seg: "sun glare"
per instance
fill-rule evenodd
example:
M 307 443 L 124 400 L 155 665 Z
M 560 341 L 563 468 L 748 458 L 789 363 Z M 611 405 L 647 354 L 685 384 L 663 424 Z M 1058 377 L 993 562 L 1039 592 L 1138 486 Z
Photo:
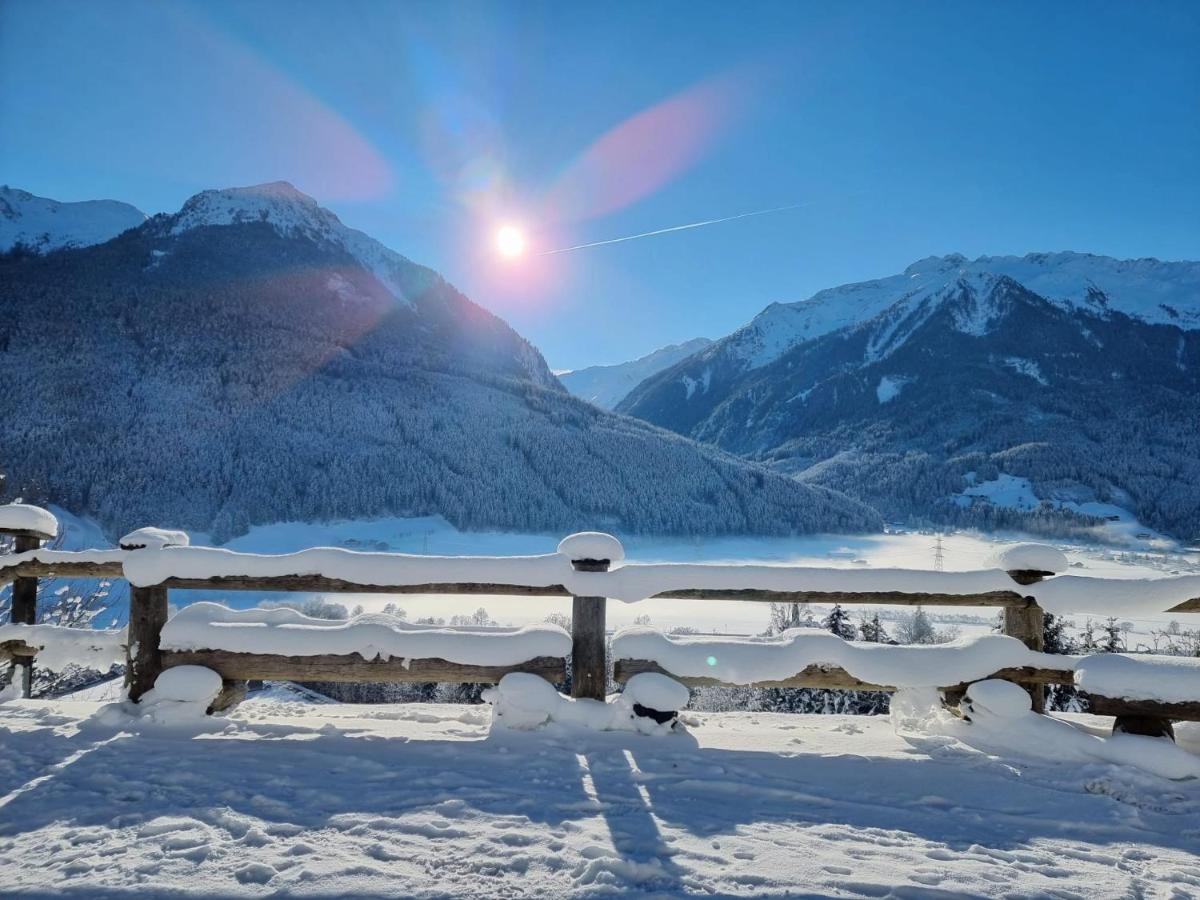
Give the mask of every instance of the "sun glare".
M 505 225 L 496 232 L 495 241 L 497 250 L 501 256 L 507 259 L 514 259 L 520 257 L 526 249 L 526 239 L 521 230 L 511 225 Z

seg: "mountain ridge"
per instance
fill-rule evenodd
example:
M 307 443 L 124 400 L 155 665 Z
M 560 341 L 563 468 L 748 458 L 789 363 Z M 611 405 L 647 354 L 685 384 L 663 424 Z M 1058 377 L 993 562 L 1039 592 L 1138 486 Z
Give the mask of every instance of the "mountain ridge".
M 89 246 L 109 240 L 127 229 L 139 226 L 146 220 L 146 215 L 132 205 L 117 200 L 93 200 L 73 202 L 63 202 L 39 196 L 8 185 L 0 185 L 0 253 L 20 252 L 41 254 L 64 248 Z
M 558 374 L 559 379 L 571 393 L 605 409 L 614 409 L 632 389 L 647 378 L 712 344 L 710 339 L 701 337 L 675 344 L 667 345 L 636 359 L 621 363 L 586 367 Z
M 600 528 L 662 534 L 771 533 L 878 530 L 878 513 L 831 490 L 809 486 L 641 422 L 607 413 L 570 396 L 550 372 L 541 354 L 500 319 L 468 299 L 434 271 L 391 252 L 285 184 L 199 194 L 173 214 L 160 214 L 102 244 L 35 257 L 0 259 L 0 375 L 9 387 L 0 401 L 0 436 L 9 490 L 92 516 L 112 533 L 150 523 L 209 532 L 220 542 L 259 523 L 438 514 L 463 530 L 566 531 Z M 375 270 L 382 259 L 388 282 Z
M 857 297 L 856 318 L 845 310 L 768 308 L 748 326 L 640 384 L 617 409 L 790 473 L 802 480 L 837 488 L 877 507 L 888 517 L 991 527 L 1021 527 L 1026 514 L 962 503 L 970 471 L 987 478 L 1003 474 L 1030 479 L 1045 507 L 1042 526 L 1065 527 L 1073 509 L 1116 498 L 1148 525 L 1189 539 L 1200 530 L 1200 438 L 1193 424 L 1200 418 L 1200 329 L 1181 327 L 1184 316 L 1153 312 L 1160 297 L 1173 296 L 1181 314 L 1200 307 L 1189 292 L 1194 264 L 1139 263 L 1137 281 L 1187 274 L 1180 284 L 1151 285 L 1148 293 L 1110 297 L 1088 296 L 1076 271 L 1065 279 L 1046 269 L 1050 255 L 1030 263 L 1042 269 L 1042 283 L 1075 284 L 1077 292 L 1049 299 L 1006 272 L 1012 266 L 968 268 L 955 259 L 922 260 L 900 276 L 819 292 L 818 299 Z M 1120 308 L 1152 311 L 1135 318 Z

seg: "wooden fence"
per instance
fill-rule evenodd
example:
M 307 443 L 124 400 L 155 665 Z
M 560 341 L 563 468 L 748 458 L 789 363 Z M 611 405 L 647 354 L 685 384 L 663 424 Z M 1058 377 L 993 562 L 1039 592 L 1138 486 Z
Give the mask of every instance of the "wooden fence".
M 232 575 L 198 578 L 165 577 L 158 585 L 130 585 L 126 683 L 133 701 L 148 691 L 164 668 L 187 664 L 202 665 L 221 673 L 227 689 L 217 706 L 237 701 L 246 680 L 273 679 L 320 681 L 495 682 L 509 672 L 531 672 L 554 682 L 564 681 L 566 660 L 540 656 L 512 666 L 473 666 L 441 659 L 367 660 L 359 656 L 284 656 L 216 650 L 164 651 L 159 645 L 171 591 L 243 591 L 572 597 L 572 696 L 603 700 L 606 680 L 606 597 L 573 594 L 564 584 L 511 584 L 480 582 L 445 582 L 376 584 L 318 575 Z M 884 604 L 1002 608 L 1004 633 L 1019 640 L 1032 650 L 1043 651 L 1043 609 L 1020 589 L 1054 575 L 1040 570 L 1009 570 L 1012 588 L 969 594 L 923 592 L 701 588 L 670 590 L 652 596 L 689 600 L 727 600 L 762 603 Z M 121 560 L 97 560 L 77 553 L 42 554 L 0 566 L 0 583 L 13 582 L 13 621 L 33 624 L 38 577 L 124 577 Z M 838 666 L 815 665 L 768 686 L 879 690 L 894 688 L 862 682 Z M 1096 698 L 1096 711 L 1118 716 L 1200 720 L 1200 703 L 1167 705 Z M 1073 683 L 1070 669 L 1024 667 L 1002 670 L 991 675 L 1029 686 L 1036 711 L 1043 711 L 1043 684 Z M 615 663 L 615 678 L 622 683 L 639 672 L 662 671 L 688 685 L 719 684 L 712 678 L 679 677 L 648 660 L 620 659 Z M 22 668 L 26 685 L 35 648 L 0 644 L 0 660 L 6 655 Z M 574 559 L 571 563 L 574 572 L 609 572 L 609 559 Z M 45 535 L 18 534 L 18 552 L 36 549 Z M 1200 610 L 1200 599 L 1192 599 L 1173 608 L 1179 612 Z M 942 686 L 951 699 L 965 691 L 965 683 Z

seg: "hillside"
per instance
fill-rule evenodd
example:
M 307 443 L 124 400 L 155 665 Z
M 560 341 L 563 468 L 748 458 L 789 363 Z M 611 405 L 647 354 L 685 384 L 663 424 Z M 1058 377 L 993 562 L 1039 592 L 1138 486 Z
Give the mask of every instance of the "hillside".
M 1024 526 L 1053 531 L 1096 522 L 1090 515 L 1131 515 L 1150 526 L 1190 539 L 1200 526 L 1200 299 L 1200 264 L 1121 261 L 1075 254 L 968 260 L 959 257 L 925 260 L 890 278 L 823 291 L 804 303 L 771 306 L 741 330 L 639 385 L 618 409 L 794 474 L 806 483 L 837 487 L 895 517 L 994 527 Z M 1011 503 L 1003 499 L 1002 478 L 1028 481 L 1031 502 Z
M 613 409 L 640 383 L 655 374 L 673 366 L 687 357 L 710 345 L 712 341 L 706 338 L 697 338 L 679 344 L 669 345 L 637 359 L 618 364 L 592 366 L 560 374 L 559 379 L 572 394 L 605 409 Z
M 464 297 L 441 277 L 352 229 L 290 185 L 277 183 L 253 188 L 202 192 L 173 215 L 160 215 L 104 244 L 38 257 L 0 261 L 0 375 L 7 387 L 0 402 L 0 442 L 9 491 L 92 516 L 113 534 L 149 523 L 196 529 L 222 541 L 256 523 L 439 514 L 459 528 L 566 532 L 586 528 L 684 534 L 858 531 L 880 527 L 876 513 L 833 492 L 805 486 L 634 420 L 606 413 L 567 395 L 536 350 L 499 319 Z
M 40 254 L 64 248 L 89 246 L 109 240 L 124 231 L 138 226 L 145 221 L 146 215 L 130 204 L 112 200 L 97 200 L 66 203 L 38 196 L 3 184 L 0 188 L 0 253 L 15 251 Z

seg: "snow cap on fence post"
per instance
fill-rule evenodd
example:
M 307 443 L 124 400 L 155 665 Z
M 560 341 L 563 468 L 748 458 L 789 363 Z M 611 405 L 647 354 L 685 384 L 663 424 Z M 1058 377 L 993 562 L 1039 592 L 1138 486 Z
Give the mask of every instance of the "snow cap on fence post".
M 118 540 L 118 546 L 123 550 L 150 549 L 161 549 L 174 546 L 189 546 L 190 538 L 186 532 L 152 527 L 138 528 Z
M 1052 546 L 1035 543 L 1018 543 L 1005 548 L 993 557 L 997 567 L 1004 569 L 1017 583 L 1022 585 L 1035 583 L 1045 577 L 1065 572 L 1069 567 L 1068 559 L 1063 552 Z
M 624 559 L 624 550 L 619 540 L 610 534 L 599 532 L 582 532 L 566 536 L 558 545 L 557 552 L 566 557 L 573 563 L 615 563 Z M 589 570 L 589 566 L 583 565 L 575 568 L 585 571 Z
M 53 540 L 59 534 L 59 521 L 49 510 L 23 503 L 0 504 L 0 534 L 8 534 L 45 540 Z

